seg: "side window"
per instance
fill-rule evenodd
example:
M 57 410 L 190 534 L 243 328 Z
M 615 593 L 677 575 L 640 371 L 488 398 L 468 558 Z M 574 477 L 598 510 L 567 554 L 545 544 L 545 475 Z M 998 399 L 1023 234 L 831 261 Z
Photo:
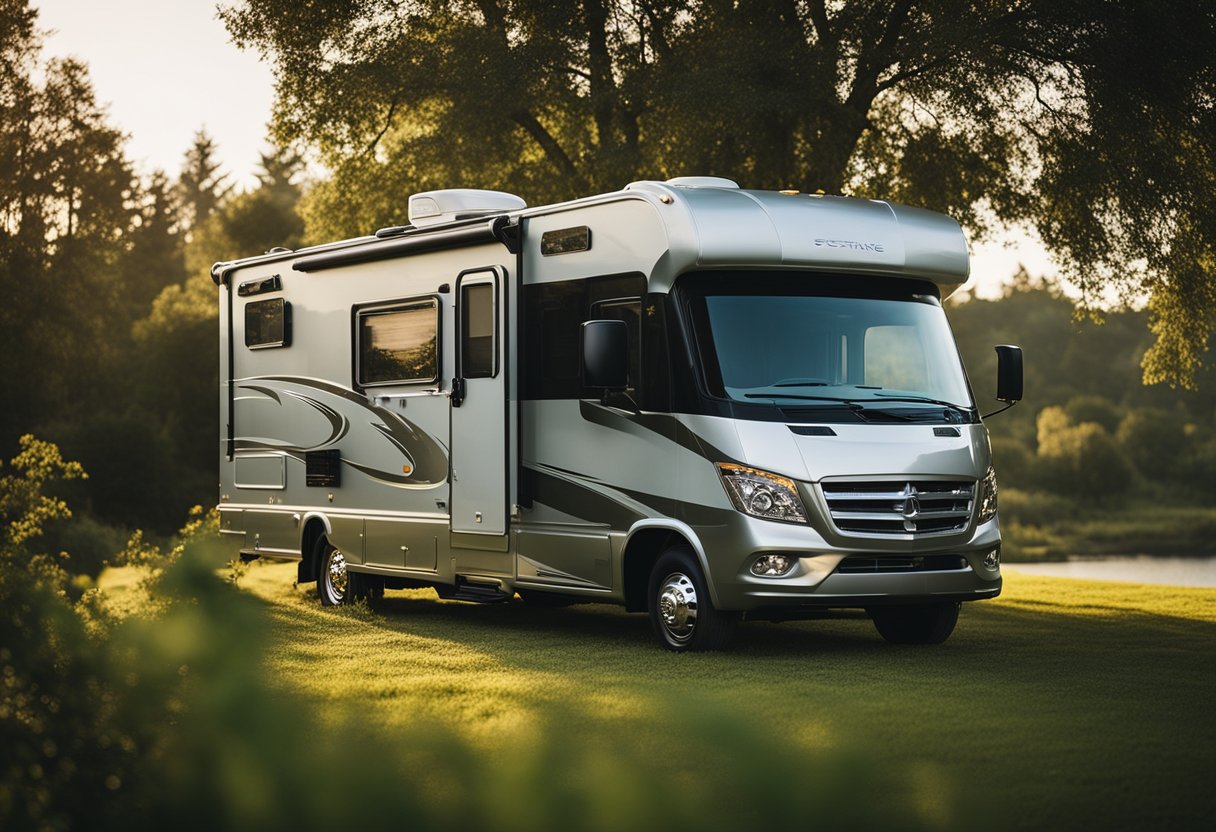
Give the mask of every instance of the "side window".
M 480 378 L 490 378 L 497 375 L 497 354 L 495 332 L 495 285 L 491 283 L 479 283 L 470 285 L 462 285 L 460 293 L 461 375 L 465 379 Z
M 291 337 L 290 303 L 281 298 L 246 303 L 244 311 L 245 317 L 244 342 L 246 347 L 253 349 L 290 346 Z
M 645 278 L 639 273 L 625 274 L 525 285 L 523 297 L 524 317 L 521 337 L 524 343 L 523 378 L 523 397 L 529 399 L 570 399 L 592 397 L 599 394 L 582 387 L 580 350 L 581 323 L 594 319 L 618 319 L 627 322 L 630 340 L 630 394 L 640 384 L 641 299 L 646 290 Z
M 356 313 L 357 366 L 356 377 L 360 386 L 402 383 L 432 383 L 438 380 L 438 333 L 439 325 L 438 302 L 433 298 L 390 305 L 358 309 Z
M 896 390 L 923 390 L 928 388 L 924 350 L 915 326 L 873 326 L 866 330 L 864 350 L 864 384 Z
M 600 301 L 592 304 L 590 319 L 595 320 L 603 319 L 624 321 L 627 325 L 629 346 L 628 371 L 628 385 L 625 391 L 631 395 L 635 395 L 639 383 L 641 303 L 641 298 L 620 298 Z

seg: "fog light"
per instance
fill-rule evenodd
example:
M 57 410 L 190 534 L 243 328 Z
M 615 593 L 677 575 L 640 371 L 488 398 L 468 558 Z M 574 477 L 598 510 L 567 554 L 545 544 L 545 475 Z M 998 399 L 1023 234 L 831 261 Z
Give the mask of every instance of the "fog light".
M 786 554 L 765 554 L 755 560 L 751 567 L 752 574 L 762 577 L 776 577 L 784 575 L 793 568 L 796 559 Z
M 984 563 L 987 568 L 994 570 L 998 568 L 1000 563 L 1000 548 L 998 547 L 985 554 Z

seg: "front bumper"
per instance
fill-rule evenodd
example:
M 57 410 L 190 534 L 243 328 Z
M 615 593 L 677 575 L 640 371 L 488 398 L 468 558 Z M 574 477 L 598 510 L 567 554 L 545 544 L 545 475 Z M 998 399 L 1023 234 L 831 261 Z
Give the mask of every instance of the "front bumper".
M 1000 545 L 999 525 L 995 519 L 957 535 L 913 541 L 839 538 L 827 539 L 812 527 L 760 520 L 733 512 L 722 512 L 713 524 L 693 525 L 704 553 L 713 601 L 719 609 L 749 611 L 769 608 L 789 610 L 876 606 L 880 604 L 975 600 L 997 597 L 1003 584 L 999 568 L 986 566 L 985 557 Z M 860 573 L 839 571 L 842 562 L 851 557 L 931 559 L 941 555 L 962 559 L 954 569 L 878 571 Z M 749 568 L 758 555 L 774 552 L 789 553 L 798 561 L 786 576 L 762 578 L 752 575 Z

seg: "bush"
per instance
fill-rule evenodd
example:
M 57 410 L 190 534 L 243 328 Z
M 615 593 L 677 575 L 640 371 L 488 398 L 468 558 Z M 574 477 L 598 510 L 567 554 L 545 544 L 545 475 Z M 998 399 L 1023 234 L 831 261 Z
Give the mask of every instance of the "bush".
M 1087 422 L 1094 422 L 1099 424 L 1109 433 L 1113 434 L 1119 426 L 1123 414 L 1121 409 L 1104 397 L 1095 395 L 1080 395 L 1070 398 L 1064 407 L 1065 412 L 1072 424 L 1081 424 Z
M 670 701 L 662 718 L 681 732 L 681 754 L 657 754 L 626 731 L 590 726 L 579 738 L 540 729 L 534 741 L 487 754 L 455 731 L 422 724 L 386 737 L 378 726 L 358 720 L 365 712 L 315 714 L 304 697 L 266 678 L 263 662 L 265 613 L 260 603 L 216 575 L 213 514 L 196 513 L 180 543 L 166 554 L 134 537 L 125 555 L 156 577 L 146 585 L 152 603 L 124 620 L 114 617 L 94 590 L 73 603 L 68 575 L 57 559 L 30 553 L 26 546 L 44 517 L 66 512 L 66 506 L 44 502 L 41 488 L 74 469 L 43 442 L 0 487 L 7 525 L 0 562 L 0 829 L 173 829 L 290 830 L 405 827 L 412 829 L 613 829 L 682 826 L 708 832 L 752 827 L 799 828 L 811 817 L 824 826 L 875 829 L 926 827 L 928 816 L 910 780 L 841 751 L 810 752 L 706 702 Z M 884 795 L 882 801 L 857 801 L 859 793 Z
M 1007 488 L 1022 489 L 1029 486 L 1033 480 L 1036 462 L 1034 453 L 1018 440 L 1005 437 L 991 437 L 991 444 L 993 464 L 996 470 L 1002 499 Z
M 86 513 L 82 513 L 68 521 L 57 521 L 47 526 L 39 540 L 39 548 L 52 553 L 68 553 L 68 559 L 63 563 L 66 570 L 77 575 L 86 575 L 96 578 L 105 567 L 113 562 L 115 553 L 121 551 L 132 533 L 127 529 L 107 524 Z
M 1163 410 L 1157 409 L 1141 408 L 1129 412 L 1119 424 L 1116 436 L 1120 448 L 1142 474 L 1152 479 L 1165 480 L 1176 478 L 1179 473 L 1179 462 L 1186 448 L 1187 440 L 1183 426 L 1176 417 Z
M 1099 501 L 1126 492 L 1132 483 L 1133 470 L 1114 440 L 1101 425 L 1093 421 L 1073 425 L 1062 408 L 1049 406 L 1040 413 L 1038 421 L 1038 457 L 1040 461 L 1039 481 L 1044 488 L 1059 494 L 1076 496 Z

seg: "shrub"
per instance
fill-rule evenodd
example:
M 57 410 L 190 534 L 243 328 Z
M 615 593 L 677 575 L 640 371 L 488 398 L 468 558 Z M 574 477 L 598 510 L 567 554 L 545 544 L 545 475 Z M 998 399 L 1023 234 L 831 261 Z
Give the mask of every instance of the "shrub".
M 1087 422 L 1094 422 L 1099 424 L 1108 432 L 1112 434 L 1116 431 L 1123 415 L 1122 409 L 1102 396 L 1092 395 L 1081 395 L 1070 398 L 1063 408 L 1071 423 L 1080 424 Z
M 1183 426 L 1176 417 L 1161 409 L 1140 408 L 1129 412 L 1119 424 L 1116 436 L 1120 448 L 1142 474 L 1153 479 L 1162 480 L 1174 478 L 1179 474 L 1179 462 L 1186 448 L 1187 440 Z
M 1028 487 L 1033 480 L 1035 464 L 1035 455 L 1021 442 L 1015 439 L 1004 437 L 991 437 L 991 443 L 993 464 L 996 470 L 1002 501 L 1007 488 L 1020 489 Z
M 1040 463 L 1039 481 L 1046 488 L 1061 495 L 1073 495 L 1093 500 L 1102 500 L 1124 492 L 1132 485 L 1133 470 L 1114 440 L 1101 425 L 1093 421 L 1073 425 L 1061 407 L 1047 407 L 1040 413 L 1038 421 L 1038 456 Z

